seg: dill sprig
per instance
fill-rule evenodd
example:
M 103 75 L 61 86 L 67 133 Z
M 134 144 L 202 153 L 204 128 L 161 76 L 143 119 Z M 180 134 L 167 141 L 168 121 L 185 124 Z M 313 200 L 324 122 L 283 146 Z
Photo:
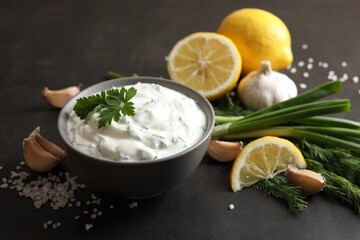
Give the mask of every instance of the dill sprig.
M 337 200 L 344 202 L 348 204 L 360 215 L 360 188 L 345 178 L 325 169 L 324 165 L 316 160 L 306 159 L 307 164 L 309 169 L 317 172 L 321 174 L 326 180 L 325 186 L 322 191 L 331 197 Z
M 318 161 L 322 163 L 324 168 L 327 170 L 345 178 L 349 181 L 355 184 L 360 185 L 360 158 L 351 153 L 347 150 L 340 148 L 325 148 L 315 144 L 308 142 L 304 140 L 299 146 L 305 158 L 313 159 Z
M 269 194 L 286 202 L 288 206 L 290 212 L 295 213 L 299 213 L 303 211 L 307 208 L 308 204 L 306 201 L 306 196 L 302 192 L 300 188 L 289 183 L 285 175 L 278 174 L 272 178 L 262 180 L 256 183 L 255 187 L 260 190 L 265 191 Z

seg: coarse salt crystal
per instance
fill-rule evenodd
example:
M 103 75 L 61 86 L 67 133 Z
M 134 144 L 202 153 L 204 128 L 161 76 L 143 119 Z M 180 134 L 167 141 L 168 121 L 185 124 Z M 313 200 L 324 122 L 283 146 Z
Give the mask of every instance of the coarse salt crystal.
M 233 210 L 235 208 L 234 205 L 235 204 L 230 204 L 229 207 L 230 210 Z
M 304 61 L 299 61 L 298 64 L 299 67 L 303 67 L 305 65 Z
M 300 83 L 299 86 L 301 89 L 306 89 L 307 88 L 307 84 L 303 83 Z
M 347 65 L 347 62 L 343 61 L 341 64 L 342 67 L 347 67 L 348 63 Z
M 304 72 L 303 75 L 304 78 L 308 78 L 309 77 L 309 73 L 308 72 Z
M 308 65 L 307 63 L 307 69 L 309 70 L 313 69 L 313 64 L 309 63 Z
M 90 230 L 93 226 L 92 224 L 85 224 L 85 228 L 86 230 Z
M 358 76 L 354 76 L 352 79 L 352 80 L 354 83 L 358 83 L 359 81 L 359 77 Z
M 298 70 L 294 67 L 293 66 L 290 70 L 290 73 L 296 73 L 297 71 Z
M 308 62 L 311 63 L 315 62 L 314 61 L 314 59 L 312 58 L 308 58 Z
M 301 48 L 302 46 L 302 49 L 306 50 L 304 49 L 308 49 L 309 46 L 307 45 L 309 44 L 302 44 Z
M 131 208 L 138 207 L 138 203 L 136 202 L 131 202 L 133 203 L 129 203 L 129 207 Z

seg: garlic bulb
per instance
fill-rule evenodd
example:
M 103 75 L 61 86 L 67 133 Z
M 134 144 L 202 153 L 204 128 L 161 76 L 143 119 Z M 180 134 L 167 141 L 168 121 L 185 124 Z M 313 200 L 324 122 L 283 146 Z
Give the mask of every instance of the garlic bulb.
M 254 110 L 258 110 L 265 107 L 270 106 L 276 103 L 281 102 L 296 96 L 298 91 L 295 83 L 286 75 L 276 71 L 272 71 L 270 61 L 264 61 L 261 63 L 261 67 L 260 71 L 255 71 L 251 72 L 243 78 L 240 82 L 238 86 L 238 94 L 241 100 L 247 108 Z

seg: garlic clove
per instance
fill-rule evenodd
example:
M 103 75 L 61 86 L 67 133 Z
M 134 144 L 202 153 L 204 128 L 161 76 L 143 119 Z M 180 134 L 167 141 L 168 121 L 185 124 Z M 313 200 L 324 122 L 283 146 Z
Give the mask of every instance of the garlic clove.
M 61 148 L 52 142 L 45 138 L 40 134 L 40 127 L 38 127 L 29 135 L 32 136 L 33 136 L 38 144 L 46 151 L 50 153 L 59 159 L 62 160 L 67 156 L 66 152 Z
M 302 191 L 306 194 L 314 194 L 320 192 L 323 188 L 325 184 L 325 178 L 321 176 L 322 175 L 318 173 L 310 170 L 304 169 L 299 169 L 294 166 L 288 166 L 286 170 L 285 174 L 290 182 L 295 185 L 300 187 Z
M 51 90 L 46 87 L 43 89 L 42 94 L 46 101 L 52 106 L 58 108 L 62 108 L 69 100 L 80 92 L 80 85 L 78 86 L 72 86 L 65 88 L 57 90 Z
M 228 162 L 233 161 L 242 150 L 243 146 L 243 142 L 232 142 L 215 140 L 211 140 L 209 143 L 207 150 L 208 155 L 212 157 L 214 159 L 221 162 Z
M 45 172 L 49 171 L 55 167 L 59 164 L 63 162 L 66 156 L 66 152 L 56 145 L 40 135 L 40 129 L 38 126 L 28 137 L 24 139 L 23 144 L 23 155 L 26 163 L 29 168 L 35 171 L 41 172 Z

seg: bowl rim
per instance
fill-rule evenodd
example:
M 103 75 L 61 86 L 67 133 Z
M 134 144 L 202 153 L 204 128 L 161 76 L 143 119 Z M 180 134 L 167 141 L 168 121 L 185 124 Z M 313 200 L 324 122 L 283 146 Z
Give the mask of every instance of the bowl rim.
M 214 110 L 210 102 L 205 97 L 195 90 L 181 83 L 164 78 L 144 76 L 138 76 L 134 77 L 125 77 L 113 79 L 97 83 L 83 89 L 80 93 L 73 97 L 64 105 L 59 114 L 57 124 L 58 132 L 62 141 L 66 148 L 70 148 L 78 154 L 83 156 L 93 161 L 101 161 L 104 163 L 112 164 L 137 165 L 145 165 L 159 162 L 163 162 L 183 156 L 208 140 L 211 135 L 215 122 L 215 115 Z M 89 96 L 97 92 L 108 89 L 112 87 L 119 87 L 137 84 L 138 82 L 145 83 L 152 83 L 160 85 L 182 93 L 183 94 L 193 99 L 194 98 L 185 92 L 190 92 L 191 95 L 195 95 L 203 103 L 199 104 L 207 119 L 206 127 L 207 127 L 200 140 L 196 143 L 187 148 L 182 151 L 170 156 L 160 158 L 152 160 L 142 161 L 118 161 L 109 159 L 102 157 L 95 157 L 87 154 L 77 149 L 69 140 L 66 131 L 63 130 L 66 129 L 66 121 L 69 117 L 69 113 L 71 112 L 76 101 L 80 97 Z M 173 87 L 163 86 L 167 84 L 175 86 Z M 199 102 L 196 98 L 194 101 Z M 206 114 L 207 110 L 210 114 Z M 126 84 L 121 84 L 122 81 Z

